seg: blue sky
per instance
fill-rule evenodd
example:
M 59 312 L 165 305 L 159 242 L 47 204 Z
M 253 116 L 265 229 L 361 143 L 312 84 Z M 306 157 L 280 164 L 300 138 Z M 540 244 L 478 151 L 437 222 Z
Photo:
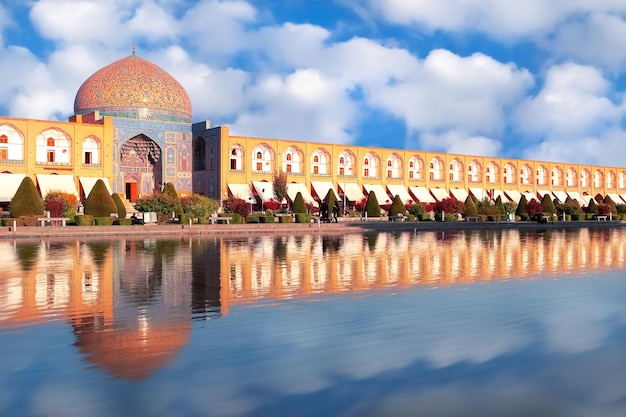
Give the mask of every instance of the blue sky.
M 191 97 L 195 121 L 210 120 L 213 125 L 229 125 L 233 134 L 543 160 L 624 166 L 626 95 L 626 2 L 619 0 L 324 0 L 317 1 L 120 0 L 0 0 L 0 114 L 15 117 L 65 120 L 72 114 L 74 97 L 81 83 L 96 70 L 130 54 L 133 41 L 137 43 L 137 54 L 164 68 L 180 81 Z

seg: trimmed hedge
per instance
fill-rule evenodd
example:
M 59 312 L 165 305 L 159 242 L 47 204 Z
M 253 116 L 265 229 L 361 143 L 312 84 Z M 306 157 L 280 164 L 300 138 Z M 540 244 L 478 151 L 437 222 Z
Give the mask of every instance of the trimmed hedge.
M 45 208 L 43 199 L 41 198 L 37 189 L 33 181 L 30 177 L 26 176 L 22 181 L 11 201 L 10 208 L 10 214 L 12 218 L 17 218 L 30 215 L 43 216 Z
M 123 219 L 126 218 L 127 214 L 126 208 L 124 203 L 121 198 L 121 197 L 118 193 L 114 193 L 113 195 L 112 193 L 112 198 L 117 208 L 117 212 L 118 216 L 119 219 Z
M 262 223 L 274 223 L 274 216 L 272 215 L 270 216 L 267 215 L 263 216 L 259 216 L 259 222 Z
M 188 213 L 184 213 L 178 216 L 179 220 L 179 223 L 182 225 L 189 225 L 190 220 L 191 220 L 192 224 L 194 219 L 192 214 Z
M 129 226 L 133 224 L 132 221 L 132 219 L 123 218 L 121 219 L 116 219 L 113 221 L 113 225 Z
M 84 211 L 86 215 L 91 215 L 95 217 L 106 217 L 113 213 L 117 213 L 118 209 L 115 203 L 102 179 L 98 179 L 98 180 L 92 189 L 84 204 Z
M 223 213 L 222 216 L 225 217 L 231 217 L 231 224 L 238 224 L 242 223 L 242 216 L 241 216 L 237 213 Z
M 292 223 L 292 216 L 290 215 L 278 215 L 277 218 L 279 223 Z
M 251 223 L 256 224 L 260 223 L 258 215 L 251 215 L 247 217 L 246 223 Z
M 311 214 L 309 213 L 295 213 L 295 217 L 296 223 L 310 223 L 311 219 Z
M 109 226 L 113 225 L 113 222 L 114 218 L 110 217 L 95 217 L 94 220 L 94 224 L 97 226 Z
M 7 227 L 12 227 L 13 225 L 13 221 L 17 222 L 16 223 L 16 227 L 19 226 L 23 226 L 23 220 L 20 218 L 2 218 L 1 222 L 2 226 Z
M 74 223 L 78 226 L 92 226 L 94 223 L 94 216 L 90 215 L 76 215 L 74 219 Z

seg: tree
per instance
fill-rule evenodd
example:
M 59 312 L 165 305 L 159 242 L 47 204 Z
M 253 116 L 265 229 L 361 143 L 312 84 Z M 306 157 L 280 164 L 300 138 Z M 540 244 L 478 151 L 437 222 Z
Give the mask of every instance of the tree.
M 73 219 L 76 213 L 78 202 L 77 197 L 73 194 L 66 193 L 59 190 L 53 190 L 48 192 L 44 200 L 45 210 L 50 212 L 51 217 L 67 217 Z
M 556 214 L 556 209 L 552 199 L 549 194 L 544 194 L 544 195 L 541 202 L 542 210 L 545 213 Z
M 528 213 L 531 217 L 537 214 L 541 214 L 544 212 L 544 208 L 542 204 L 537 199 L 533 198 L 528 202 L 527 207 Z
M 399 195 L 396 195 L 394 198 L 392 203 L 389 209 L 389 211 L 388 215 L 391 216 L 396 216 L 399 214 L 406 216 L 406 209 Z
M 495 203 L 495 207 L 498 215 L 505 215 L 506 213 L 506 211 L 503 204 L 501 196 L 500 195 L 496 198 Z
M 124 203 L 121 197 L 118 193 L 114 193 L 113 195 L 112 193 L 112 198 L 115 203 L 117 208 L 118 218 L 122 218 L 122 219 L 126 218 L 127 213 L 125 204 Z
M 518 204 L 515 214 L 520 217 L 521 220 L 528 220 L 529 218 L 528 203 L 526 197 L 522 195 Z
M 610 196 L 609 197 L 608 195 L 604 198 L 603 203 L 609 206 L 610 208 L 610 212 L 613 214 L 617 214 L 617 208 L 615 203 Z
M 95 217 L 108 217 L 113 213 L 117 213 L 117 207 L 106 186 L 102 179 L 98 179 L 85 201 L 85 205 L 84 210 L 86 215 L 91 215 Z
M 273 192 L 275 196 L 279 203 L 282 203 L 284 199 L 287 195 L 287 174 L 280 170 L 274 173 L 273 182 Z
M 333 190 L 331 189 L 330 188 L 327 194 L 324 199 L 324 203 L 325 203 L 327 208 L 328 208 L 329 213 L 332 213 L 336 200 L 337 202 L 336 196 Z
M 436 203 L 435 204 L 434 209 L 435 213 L 439 214 L 443 212 L 444 213 L 451 213 L 449 214 L 457 213 L 464 214 L 465 208 L 465 204 L 453 198 L 446 198 Z
M 215 212 L 219 209 L 219 203 L 216 201 L 205 196 L 195 193 L 181 198 L 181 204 L 185 213 L 189 214 L 194 218 L 207 218 L 211 214 Z
M 306 213 L 307 211 L 303 196 L 299 191 L 296 196 L 292 205 L 292 211 L 295 213 Z
M 174 185 L 171 183 L 167 183 L 164 188 L 163 193 L 164 197 L 172 202 L 174 207 L 172 211 L 178 216 L 183 215 L 184 211 L 177 192 Z M 163 213 L 166 214 L 172 214 L 170 213 Z
M 585 209 L 585 213 L 592 214 L 598 214 L 599 212 L 598 207 L 595 200 L 593 199 L 591 199 L 588 205 Z
M 234 197 L 230 197 L 225 203 L 224 207 L 227 212 L 235 213 L 246 219 L 250 215 L 249 211 L 250 209 L 248 205 L 245 200 L 238 198 Z
M 478 216 L 478 211 L 473 198 L 470 196 L 468 196 L 465 201 L 465 216 L 471 217 L 475 217 Z
M 381 210 L 378 201 L 374 192 L 370 191 L 368 195 L 367 201 L 364 209 L 365 213 L 368 217 L 381 217 Z
M 26 176 L 22 181 L 11 201 L 10 208 L 10 214 L 12 218 L 18 218 L 22 216 L 39 215 L 43 215 L 44 211 L 44 203 L 33 181 L 30 177 Z

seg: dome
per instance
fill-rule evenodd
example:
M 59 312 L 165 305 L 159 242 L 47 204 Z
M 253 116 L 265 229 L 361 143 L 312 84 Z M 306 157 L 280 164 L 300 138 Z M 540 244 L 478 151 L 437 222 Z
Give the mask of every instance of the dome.
M 98 110 L 100 115 L 124 118 L 171 122 L 191 122 L 192 109 L 190 100 L 186 91 L 172 76 L 162 69 L 148 61 L 133 54 L 104 67 L 89 77 L 80 87 L 75 98 L 74 108 L 75 114 L 87 114 Z

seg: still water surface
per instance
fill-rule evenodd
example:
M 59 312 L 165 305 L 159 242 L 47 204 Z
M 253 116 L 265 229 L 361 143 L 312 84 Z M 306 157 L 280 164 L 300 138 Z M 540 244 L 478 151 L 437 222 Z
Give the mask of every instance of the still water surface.
M 573 231 L 490 231 L 405 234 L 386 234 L 165 240 L 139 239 L 0 242 L 0 416 L 378 416 L 624 416 L 626 409 L 626 230 L 585 230 Z

